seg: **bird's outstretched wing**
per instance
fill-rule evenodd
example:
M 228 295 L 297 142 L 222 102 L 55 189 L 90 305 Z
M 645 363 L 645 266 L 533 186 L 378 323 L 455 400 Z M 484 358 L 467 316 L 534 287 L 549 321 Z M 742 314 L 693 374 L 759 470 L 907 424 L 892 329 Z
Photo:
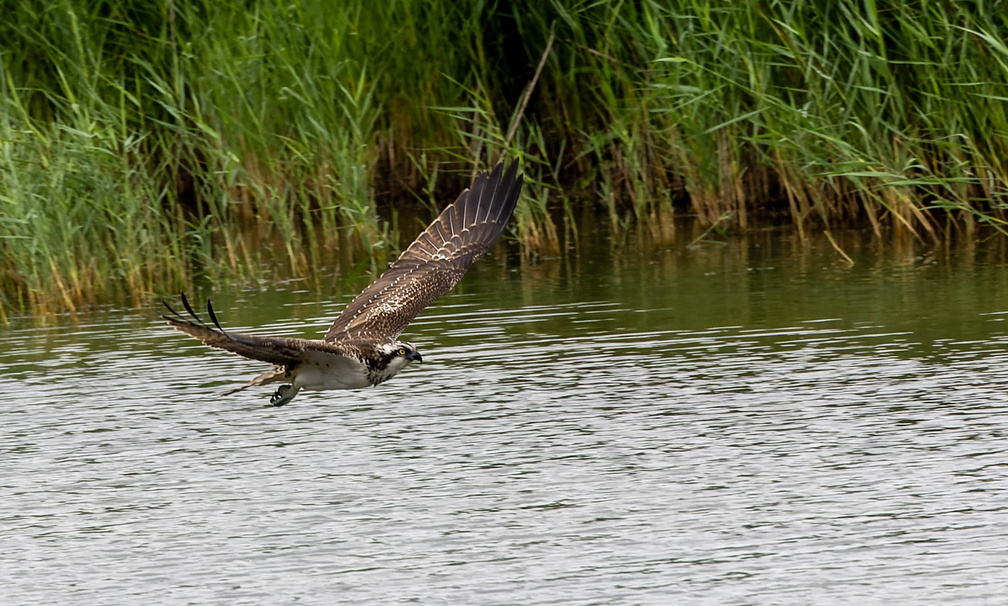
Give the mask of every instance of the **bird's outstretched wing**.
M 207 302 L 207 311 L 214 326 L 207 325 L 193 310 L 184 293 L 181 293 L 181 301 L 190 317 L 186 317 L 164 302 L 163 303 L 171 315 L 161 314 L 175 329 L 201 340 L 206 345 L 235 353 L 246 358 L 263 361 L 278 365 L 290 366 L 298 362 L 307 342 L 303 339 L 280 337 L 264 337 L 223 331 L 209 300 Z
M 453 204 L 448 206 L 378 279 L 357 296 L 333 323 L 325 335 L 324 341 L 335 341 L 349 336 L 385 341 L 394 340 L 424 308 L 456 285 L 471 265 L 488 251 L 501 235 L 516 206 L 523 180 L 518 174 L 518 161 L 514 160 L 505 171 L 503 162 L 497 164 L 491 174 L 481 173 Z

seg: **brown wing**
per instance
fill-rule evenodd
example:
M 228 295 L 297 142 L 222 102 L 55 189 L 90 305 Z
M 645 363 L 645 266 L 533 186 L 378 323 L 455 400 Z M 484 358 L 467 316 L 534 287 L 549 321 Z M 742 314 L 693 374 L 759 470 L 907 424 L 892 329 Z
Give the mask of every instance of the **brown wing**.
M 359 337 L 383 341 L 394 340 L 424 308 L 456 285 L 471 265 L 488 251 L 501 235 L 514 210 L 522 185 L 522 177 L 517 175 L 518 163 L 515 159 L 505 172 L 501 161 L 490 175 L 481 172 L 473 182 L 402 254 L 379 278 L 354 299 L 329 328 L 323 340 L 333 341 L 347 337 Z
M 208 299 L 207 304 L 207 311 L 215 327 L 208 326 L 193 310 L 184 293 L 180 296 L 184 307 L 192 319 L 184 316 L 163 302 L 171 315 L 161 315 L 174 328 L 200 340 L 206 345 L 235 353 L 246 358 L 263 361 L 278 365 L 291 365 L 297 363 L 308 340 L 282 337 L 262 337 L 239 333 L 225 332 L 220 325 Z

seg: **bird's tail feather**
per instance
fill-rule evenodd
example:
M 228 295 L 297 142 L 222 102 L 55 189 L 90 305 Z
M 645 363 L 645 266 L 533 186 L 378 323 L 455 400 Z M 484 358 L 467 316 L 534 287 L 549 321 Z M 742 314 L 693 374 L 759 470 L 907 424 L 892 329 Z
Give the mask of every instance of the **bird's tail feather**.
M 261 374 L 244 384 L 236 388 L 221 393 L 222 396 L 229 395 L 253 386 L 263 385 L 275 382 L 283 381 L 288 378 L 286 370 L 281 367 L 276 367 Z

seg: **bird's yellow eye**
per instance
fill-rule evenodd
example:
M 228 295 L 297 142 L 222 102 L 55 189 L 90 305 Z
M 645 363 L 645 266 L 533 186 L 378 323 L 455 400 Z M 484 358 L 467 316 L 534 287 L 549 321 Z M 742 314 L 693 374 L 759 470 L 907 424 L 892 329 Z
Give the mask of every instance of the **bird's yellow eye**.
M 398 354 L 402 356 L 405 356 L 407 352 L 405 348 L 401 348 L 398 350 Z

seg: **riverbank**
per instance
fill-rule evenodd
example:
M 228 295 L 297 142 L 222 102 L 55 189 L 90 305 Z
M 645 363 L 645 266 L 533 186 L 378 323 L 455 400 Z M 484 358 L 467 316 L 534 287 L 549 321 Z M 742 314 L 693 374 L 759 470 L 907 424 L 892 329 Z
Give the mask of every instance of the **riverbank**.
M 574 8 L 531 2 L 293 3 L 170 2 L 144 9 L 82 0 L 64 0 L 40 9 L 32 3 L 15 4 L 0 27 L 0 146 L 0 237 L 0 313 L 58 314 L 109 301 L 136 304 L 201 280 L 247 283 L 261 278 L 264 258 L 277 256 L 256 243 L 273 242 L 294 276 L 335 261 L 381 263 L 395 253 L 404 210 L 434 211 L 453 199 L 475 171 L 504 155 L 523 157 L 528 186 L 513 226 L 523 255 L 556 255 L 580 218 L 594 216 L 618 229 L 648 224 L 666 233 L 673 217 L 691 215 L 715 230 L 737 231 L 771 223 L 792 223 L 800 233 L 864 224 L 880 239 L 909 236 L 931 244 L 1003 230 L 1008 150 L 1008 25 L 999 10 L 965 3 L 898 3 L 885 10 L 851 1 L 804 9 L 764 1 L 714 8 L 684 2 L 595 4 Z

